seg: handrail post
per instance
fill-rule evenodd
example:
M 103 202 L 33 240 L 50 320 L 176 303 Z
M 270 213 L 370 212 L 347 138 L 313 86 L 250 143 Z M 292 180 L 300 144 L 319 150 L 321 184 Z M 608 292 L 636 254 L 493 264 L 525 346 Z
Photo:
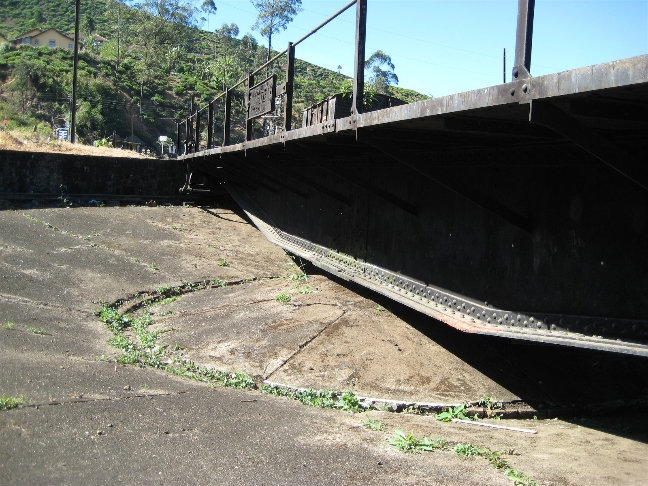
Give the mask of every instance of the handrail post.
M 208 113 L 208 118 L 207 145 L 207 149 L 211 149 L 213 145 L 213 135 L 214 113 L 214 104 L 213 100 L 209 102 Z
M 189 114 L 186 124 L 186 149 L 185 153 L 192 153 L 193 138 L 194 134 L 193 133 L 193 116 L 194 110 L 195 94 L 191 93 Z
M 177 124 L 177 137 L 176 142 L 177 140 L 176 147 L 176 155 L 182 155 L 178 152 L 180 152 L 181 142 L 181 124 L 179 121 Z
M 247 107 L 246 114 L 246 141 L 252 140 L 253 119 L 249 117 L 250 103 L 250 92 L 254 82 L 254 76 L 251 71 L 248 76 L 248 80 L 246 98 L 246 103 Z
M 354 80 L 352 109 L 352 114 L 358 114 L 363 112 L 364 86 L 365 51 L 366 35 L 367 0 L 357 0 L 356 13 L 356 35 L 354 65 Z
M 287 55 L 286 80 L 285 95 L 284 120 L 284 128 L 285 132 L 292 130 L 293 91 L 294 89 L 295 61 L 295 48 L 292 42 L 288 42 Z
M 185 120 L 185 128 L 184 147 L 183 151 L 184 155 L 189 153 L 190 135 L 190 119 L 188 116 Z
M 516 39 L 515 57 L 513 71 L 513 80 L 529 77 L 530 73 L 534 11 L 535 0 L 518 0 L 518 13 Z
M 223 146 L 226 146 L 230 144 L 230 138 L 231 116 L 231 90 L 227 89 L 225 93 L 225 110 L 224 117 L 223 140 Z
M 196 110 L 195 132 L 195 145 L 194 152 L 196 152 L 200 151 L 200 142 L 201 134 L 200 119 L 201 117 L 200 110 Z

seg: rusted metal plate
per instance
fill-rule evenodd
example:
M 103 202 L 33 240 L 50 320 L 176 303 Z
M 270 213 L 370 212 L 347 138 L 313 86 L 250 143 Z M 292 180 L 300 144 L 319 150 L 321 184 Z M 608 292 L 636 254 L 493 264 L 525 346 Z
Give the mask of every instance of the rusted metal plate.
M 247 118 L 250 119 L 258 117 L 274 111 L 275 107 L 276 87 L 276 75 L 273 75 L 261 82 L 250 88 L 248 97 Z

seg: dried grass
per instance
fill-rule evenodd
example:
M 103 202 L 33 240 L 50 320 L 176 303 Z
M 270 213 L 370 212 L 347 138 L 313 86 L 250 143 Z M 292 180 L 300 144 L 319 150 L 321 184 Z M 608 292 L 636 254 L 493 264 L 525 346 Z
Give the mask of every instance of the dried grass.
M 133 151 L 109 147 L 98 147 L 85 145 L 77 143 L 75 144 L 65 141 L 53 140 L 49 141 L 41 139 L 37 133 L 27 135 L 23 132 L 8 130 L 0 131 L 0 150 L 10 150 L 34 152 L 55 153 L 65 153 L 83 155 L 114 157 L 147 158 L 147 156 Z

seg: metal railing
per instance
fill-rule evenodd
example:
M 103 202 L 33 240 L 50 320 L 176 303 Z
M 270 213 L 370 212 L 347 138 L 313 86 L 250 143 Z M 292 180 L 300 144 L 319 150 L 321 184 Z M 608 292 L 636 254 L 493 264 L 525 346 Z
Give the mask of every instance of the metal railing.
M 218 146 L 216 138 L 220 138 L 221 146 L 232 145 L 233 109 L 232 103 L 235 98 L 240 101 L 241 97 L 236 97 L 237 91 L 243 88 L 246 109 L 244 133 L 246 142 L 254 138 L 253 121 L 267 111 L 268 105 L 274 110 L 274 97 L 281 95 L 283 99 L 282 103 L 283 119 L 280 129 L 286 131 L 292 130 L 292 116 L 295 79 L 295 48 L 300 44 L 353 6 L 356 5 L 356 29 L 352 110 L 352 114 L 361 113 L 364 85 L 364 71 L 367 0 L 353 0 L 347 4 L 323 22 L 295 42 L 289 42 L 288 47 L 268 60 L 235 84 L 225 90 L 202 107 L 196 108 L 192 97 L 189 117 L 177 124 L 177 137 L 180 154 L 189 154 L 202 150 L 202 125 L 205 114 L 207 118 L 207 139 L 204 148 L 209 149 Z M 255 78 L 265 69 L 272 65 L 283 56 L 287 57 L 285 72 L 285 83 L 276 85 L 276 75 L 269 76 L 255 86 Z M 222 125 L 218 123 L 222 136 L 218 136 L 215 129 L 218 121 L 216 109 L 220 106 L 222 114 Z M 251 103 L 252 98 L 261 98 L 261 106 Z
M 178 155 L 194 153 L 202 150 L 202 125 L 204 112 L 207 116 L 207 132 L 205 150 L 217 147 L 215 130 L 217 118 L 216 111 L 219 101 L 222 118 L 220 126 L 220 147 L 239 143 L 232 140 L 234 112 L 232 103 L 235 99 L 240 102 L 240 111 L 246 111 L 244 125 L 236 132 L 244 135 L 244 142 L 254 139 L 254 120 L 262 115 L 275 111 L 274 97 L 282 95 L 283 124 L 274 127 L 286 131 L 292 130 L 292 116 L 295 79 L 295 48 L 300 44 L 353 6 L 356 5 L 355 42 L 353 92 L 350 115 L 357 115 L 363 111 L 367 0 L 353 0 L 294 43 L 289 41 L 288 47 L 255 69 L 242 79 L 203 106 L 196 109 L 192 98 L 188 117 L 177 125 Z M 518 0 L 518 12 L 515 57 L 513 69 L 513 80 L 522 79 L 530 76 L 531 50 L 535 0 Z M 287 56 L 285 71 L 285 83 L 276 85 L 276 75 L 272 75 L 255 85 L 255 77 L 283 56 Z M 244 89 L 244 94 L 235 96 L 239 89 Z

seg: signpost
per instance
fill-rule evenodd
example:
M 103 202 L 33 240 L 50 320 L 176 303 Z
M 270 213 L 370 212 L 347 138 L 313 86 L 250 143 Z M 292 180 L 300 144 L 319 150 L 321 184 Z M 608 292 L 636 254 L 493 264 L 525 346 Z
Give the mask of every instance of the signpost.
M 61 140 L 70 141 L 70 136 L 69 127 L 67 126 L 65 127 L 57 128 L 56 132 L 57 134 L 57 140 Z
M 274 111 L 275 107 L 276 85 L 276 75 L 272 75 L 263 81 L 250 88 L 249 93 L 247 111 L 247 116 L 248 120 L 255 118 Z

